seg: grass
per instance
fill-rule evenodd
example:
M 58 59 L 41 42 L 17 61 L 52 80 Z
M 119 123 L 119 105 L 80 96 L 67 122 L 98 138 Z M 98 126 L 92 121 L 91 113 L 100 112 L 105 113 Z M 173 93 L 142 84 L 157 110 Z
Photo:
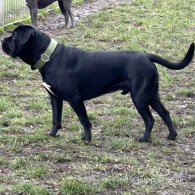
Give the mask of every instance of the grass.
M 193 178 L 195 174 L 194 157 L 195 130 L 194 115 L 195 105 L 194 101 L 195 95 L 194 80 L 195 66 L 194 61 L 182 71 L 172 71 L 157 65 L 160 76 L 160 92 L 163 102 L 170 112 L 179 134 L 177 141 L 168 141 L 166 137 L 168 132 L 161 119 L 154 113 L 156 121 L 152 134 L 152 142 L 143 144 L 136 141 L 143 133 L 143 123 L 132 103 L 129 96 L 123 96 L 118 92 L 110 94 L 85 102 L 91 121 L 94 127 L 92 132 L 93 136 L 92 143 L 86 145 L 80 139 L 82 132 L 82 128 L 70 106 L 64 103 L 63 118 L 63 127 L 58 138 L 54 139 L 47 136 L 47 132 L 51 127 L 51 106 L 46 92 L 41 85 L 41 78 L 38 72 L 30 70 L 29 66 L 19 61 L 14 61 L 2 53 L 0 60 L 1 65 L 0 76 L 0 127 L 1 131 L 0 138 L 0 194 L 29 194 L 33 195 L 44 194 L 161 194 L 194 194 L 194 182 Z M 131 3 L 118 6 L 112 6 L 84 19 L 78 23 L 74 29 L 61 29 L 62 33 L 54 38 L 60 42 L 89 50 L 114 50 L 131 49 L 154 53 L 173 61 L 183 58 L 190 44 L 195 38 L 195 14 L 192 0 L 183 2 L 163 0 L 156 1 L 150 0 L 138 0 Z
M 89 194 L 95 192 L 95 188 L 89 183 L 84 181 L 81 181 L 75 178 L 66 178 L 66 179 L 62 181 L 61 188 L 61 194 L 65 195 L 68 194 L 73 194 L 71 195 L 78 194 Z
M 19 193 L 20 195 L 20 193 L 28 195 L 28 194 L 37 195 L 41 194 L 42 195 L 49 195 L 49 191 L 45 188 L 32 183 L 20 183 L 16 185 L 14 191 L 16 192 L 14 193 Z

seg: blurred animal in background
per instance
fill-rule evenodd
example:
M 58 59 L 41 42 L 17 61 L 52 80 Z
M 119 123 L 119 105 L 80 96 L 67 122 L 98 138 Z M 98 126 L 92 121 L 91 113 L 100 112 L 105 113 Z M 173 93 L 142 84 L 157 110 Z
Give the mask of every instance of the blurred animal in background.
M 37 26 L 37 21 L 38 9 L 42 9 L 45 8 L 53 3 L 57 1 L 61 11 L 65 18 L 65 25 L 67 28 L 68 24 L 70 18 L 71 21 L 71 23 L 70 27 L 73 28 L 74 26 L 74 22 L 73 15 L 71 9 L 72 4 L 72 0 L 26 0 L 26 3 L 30 10 L 32 24 L 35 26 Z

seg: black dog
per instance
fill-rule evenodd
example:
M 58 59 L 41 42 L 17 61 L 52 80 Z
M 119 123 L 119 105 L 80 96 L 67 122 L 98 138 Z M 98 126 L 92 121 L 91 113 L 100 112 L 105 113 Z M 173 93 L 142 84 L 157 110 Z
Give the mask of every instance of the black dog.
M 32 24 L 35 26 L 37 26 L 37 21 L 38 9 L 42 9 L 48 6 L 53 3 L 53 2 L 58 1 L 59 6 L 61 11 L 65 18 L 65 26 L 67 27 L 69 19 L 70 17 L 71 21 L 71 28 L 74 27 L 74 22 L 73 15 L 71 9 L 72 4 L 72 0 L 26 0 L 27 6 L 29 7 L 30 11 Z
M 42 76 L 46 88 L 50 95 L 53 114 L 53 127 L 50 133 L 51 136 L 55 136 L 61 127 L 61 121 L 63 100 L 67 100 L 76 113 L 84 129 L 84 133 L 83 140 L 87 141 L 91 141 L 91 124 L 88 118 L 83 101 L 108 93 L 118 90 L 122 90 L 122 94 L 130 93 L 134 104 L 145 123 L 145 132 L 143 138 L 140 139 L 141 143 L 149 141 L 151 131 L 154 123 L 154 119 L 150 111 L 150 106 L 159 114 L 166 124 L 169 130 L 169 134 L 168 139 L 172 140 L 176 138 L 177 134 L 168 112 L 164 107 L 160 100 L 158 88 L 159 79 L 157 70 L 153 62 L 158 63 L 170 69 L 179 70 L 187 66 L 192 60 L 194 52 L 194 42 L 190 47 L 184 59 L 177 63 L 172 63 L 154 54 L 146 54 L 135 51 L 94 52 L 87 52 L 80 49 L 65 46 L 62 44 L 58 44 L 47 35 L 41 32 L 32 26 L 22 25 L 15 29 L 10 37 L 4 39 L 2 43 L 2 47 L 5 53 L 14 58 L 18 56 L 25 62 L 30 65 L 32 69 L 38 68 Z

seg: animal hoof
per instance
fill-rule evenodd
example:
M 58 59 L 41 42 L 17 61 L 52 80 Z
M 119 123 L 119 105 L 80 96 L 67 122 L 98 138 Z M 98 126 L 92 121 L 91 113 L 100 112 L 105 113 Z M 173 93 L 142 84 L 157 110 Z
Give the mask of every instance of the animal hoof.
M 177 136 L 177 132 L 173 132 L 175 133 L 170 133 L 168 137 L 166 138 L 170 140 L 175 140 Z

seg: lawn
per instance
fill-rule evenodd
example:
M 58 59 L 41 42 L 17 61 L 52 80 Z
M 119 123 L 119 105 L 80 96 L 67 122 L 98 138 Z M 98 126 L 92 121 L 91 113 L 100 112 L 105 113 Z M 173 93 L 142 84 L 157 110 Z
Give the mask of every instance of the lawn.
M 0 62 L 1 66 L 0 73 L 0 174 L 0 194 L 62 195 L 73 194 L 122 194 L 126 195 L 133 194 L 195 194 L 195 188 L 195 75 L 195 61 L 181 71 L 172 71 L 157 65 L 160 76 L 160 92 L 163 102 L 170 113 L 178 132 L 178 137 L 176 141 L 167 140 L 168 131 L 161 119 L 153 112 L 156 120 L 152 134 L 152 143 L 141 143 L 137 141 L 143 134 L 144 126 L 142 120 L 135 109 L 129 95 L 123 96 L 118 92 L 110 94 L 85 102 L 90 119 L 93 124 L 92 137 L 92 143 L 84 144 L 80 139 L 82 132 L 82 128 L 75 114 L 68 104 L 64 101 L 63 120 L 63 127 L 60 132 L 60 136 L 56 138 L 50 138 L 47 134 L 51 126 L 51 108 L 47 93 L 41 85 L 41 77 L 37 71 L 31 71 L 30 67 L 19 60 L 13 60 L 1 53 Z M 195 15 L 194 0 L 182 1 L 156 0 L 138 0 L 123 5 L 111 6 L 78 22 L 74 29 L 63 29 L 61 35 L 53 37 L 60 42 L 88 50 L 124 50 L 128 49 L 154 53 L 175 62 L 183 58 L 190 45 L 195 39 Z

